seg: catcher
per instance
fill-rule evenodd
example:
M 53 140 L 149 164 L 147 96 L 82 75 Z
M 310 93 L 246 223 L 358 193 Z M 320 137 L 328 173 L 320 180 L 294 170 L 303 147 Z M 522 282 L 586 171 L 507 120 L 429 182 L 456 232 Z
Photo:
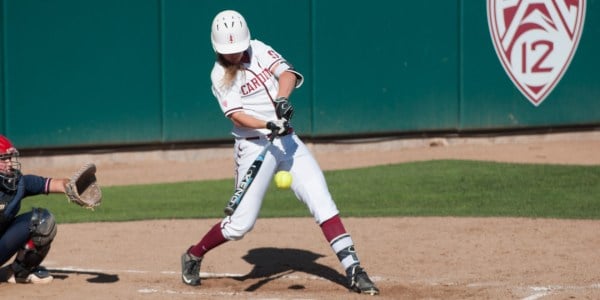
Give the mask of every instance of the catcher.
M 16 254 L 14 261 L 7 268 L 7 281 L 11 283 L 49 283 L 54 279 L 47 270 L 40 265 L 48 253 L 52 242 L 57 233 L 57 227 L 54 216 L 46 208 L 35 208 L 19 215 L 22 200 L 27 197 L 41 194 L 58 193 L 65 193 L 69 202 L 73 202 L 83 207 L 92 209 L 101 203 L 101 191 L 97 183 L 95 175 L 96 169 L 94 164 L 88 164 L 84 166 L 69 179 L 48 178 L 35 175 L 22 175 L 18 161 L 19 153 L 10 140 L 0 134 L 0 266 L 4 265 L 12 256 Z

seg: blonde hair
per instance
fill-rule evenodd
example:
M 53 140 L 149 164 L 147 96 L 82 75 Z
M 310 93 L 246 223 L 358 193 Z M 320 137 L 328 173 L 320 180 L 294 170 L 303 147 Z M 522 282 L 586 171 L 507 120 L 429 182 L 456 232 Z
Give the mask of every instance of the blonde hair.
M 243 68 L 241 63 L 235 64 L 233 64 L 225 59 L 223 56 L 217 53 L 217 59 L 218 63 L 224 67 L 225 71 L 225 73 L 223 77 L 221 82 L 223 88 L 231 88 L 235 79 L 237 72 Z

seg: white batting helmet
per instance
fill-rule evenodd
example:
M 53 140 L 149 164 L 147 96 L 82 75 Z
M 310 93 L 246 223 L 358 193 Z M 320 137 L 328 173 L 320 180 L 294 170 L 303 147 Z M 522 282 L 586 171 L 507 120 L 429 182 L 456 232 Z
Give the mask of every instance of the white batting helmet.
M 230 10 L 226 10 L 217 14 L 213 20 L 211 34 L 211 40 L 213 48 L 217 53 L 224 54 L 229 54 L 242 52 L 249 48 L 250 42 L 250 31 L 243 16 L 236 11 Z

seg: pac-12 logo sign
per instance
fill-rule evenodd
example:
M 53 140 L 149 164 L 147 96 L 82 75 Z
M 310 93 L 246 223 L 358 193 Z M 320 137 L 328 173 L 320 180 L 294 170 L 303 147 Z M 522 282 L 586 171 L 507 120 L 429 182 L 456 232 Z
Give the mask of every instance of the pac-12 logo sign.
M 567 69 L 576 51 L 583 28 L 586 0 L 487 0 L 487 14 L 489 27 L 496 52 L 505 70 L 513 82 L 522 93 L 533 105 L 538 106 L 547 97 L 557 84 Z

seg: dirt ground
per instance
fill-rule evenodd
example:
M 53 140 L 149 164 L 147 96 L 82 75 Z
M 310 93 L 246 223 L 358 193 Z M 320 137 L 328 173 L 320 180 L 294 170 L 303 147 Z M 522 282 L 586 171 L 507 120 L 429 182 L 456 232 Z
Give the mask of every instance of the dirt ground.
M 189 245 L 197 241 L 218 219 L 169 220 L 116 223 L 60 224 L 58 235 L 44 264 L 56 278 L 50 285 L 14 285 L 0 282 L 0 293 L 3 299 L 212 299 L 240 298 L 247 299 L 363 299 L 368 296 L 351 293 L 345 288 L 342 268 L 312 218 L 259 219 L 254 230 L 241 241 L 226 243 L 207 255 L 202 266 L 203 283 L 199 288 L 183 285 L 180 278 L 180 255 Z M 433 218 L 344 218 L 345 226 L 353 236 L 362 264 L 381 290 L 380 299 L 600 299 L 600 222 L 588 220 L 563 220 L 508 218 Z M 456 137 L 343 141 L 309 145 L 324 170 L 338 169 L 421 160 L 446 159 L 467 159 L 530 163 L 600 165 L 600 131 L 527 135 L 489 136 L 464 138 Z M 124 184 L 189 181 L 217 178 L 231 178 L 233 170 L 232 151 L 228 144 L 213 148 L 117 153 L 98 153 L 63 156 L 23 157 L 21 162 L 26 172 L 49 176 L 68 176 L 83 162 L 94 161 L 98 165 L 100 183 L 105 186 Z

